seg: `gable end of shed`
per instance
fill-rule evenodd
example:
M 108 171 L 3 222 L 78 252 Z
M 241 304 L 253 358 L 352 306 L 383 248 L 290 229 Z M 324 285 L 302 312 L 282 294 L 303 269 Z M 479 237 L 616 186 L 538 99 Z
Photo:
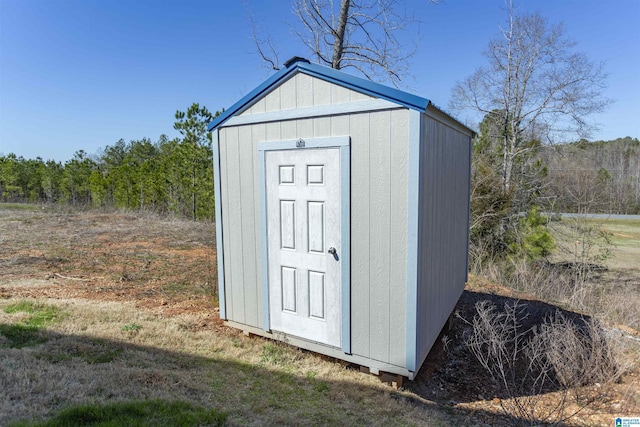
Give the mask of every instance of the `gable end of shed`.
M 429 104 L 429 100 L 409 93 L 361 78 L 317 64 L 313 64 L 302 58 L 294 58 L 287 62 L 288 66 L 280 70 L 248 94 L 211 122 L 208 127 L 209 132 L 216 129 L 232 118 L 242 114 L 268 96 L 272 91 L 276 90 L 299 73 L 346 89 L 369 97 L 390 102 L 399 106 L 419 111 L 424 112 Z M 300 108 L 296 105 L 290 109 Z

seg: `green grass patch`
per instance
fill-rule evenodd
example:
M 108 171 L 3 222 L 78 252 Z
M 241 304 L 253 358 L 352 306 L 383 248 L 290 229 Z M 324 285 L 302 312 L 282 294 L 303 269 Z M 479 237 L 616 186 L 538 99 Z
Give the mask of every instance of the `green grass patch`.
M 47 339 L 41 332 L 40 328 L 32 326 L 28 326 L 23 324 L 0 324 L 0 334 L 4 336 L 8 341 L 8 348 L 17 348 L 30 347 L 38 345 L 47 341 Z M 1 341 L 0 343 L 0 349 L 2 346 Z
M 168 402 L 160 400 L 152 400 L 150 401 L 142 401 L 124 402 L 102 405 L 93 404 L 74 407 L 64 410 L 54 417 L 44 422 L 20 422 L 9 425 L 13 427 L 56 427 L 81 426 L 104 427 L 117 427 L 124 426 L 139 427 L 146 426 L 169 427 L 212 426 L 222 426 L 226 419 L 226 415 L 215 410 L 195 406 L 185 402 Z
M 30 314 L 30 316 L 18 323 L 12 324 L 0 324 L 0 333 L 8 340 L 10 348 L 19 348 L 35 346 L 47 341 L 47 337 L 42 333 L 41 329 L 48 325 L 59 321 L 68 315 L 56 307 L 43 304 L 34 303 L 29 301 L 21 301 L 14 304 L 8 305 L 4 310 L 7 314 L 24 313 Z
M 123 331 L 130 332 L 136 332 L 142 329 L 142 327 L 140 324 L 134 323 L 129 323 L 131 324 L 124 325 L 122 328 Z
M 32 204 L 14 203 L 0 203 L 0 209 L 8 210 L 23 211 L 37 211 L 42 210 L 42 206 Z
M 284 344 L 268 342 L 263 347 L 260 361 L 260 365 L 264 365 L 289 366 L 292 364 L 295 359 L 294 350 Z
M 640 248 L 640 220 L 631 220 L 610 219 L 603 221 L 601 228 L 611 234 L 613 242 L 617 245 L 626 246 L 636 248 Z
M 8 314 L 23 312 L 32 315 L 22 323 L 26 326 L 40 328 L 52 323 L 62 320 L 67 314 L 62 311 L 57 307 L 48 305 L 35 303 L 28 301 L 20 301 L 20 302 L 6 306 L 4 311 Z
M 602 220 L 590 219 L 589 222 L 598 226 L 603 231 L 607 232 L 612 245 L 611 252 L 611 258 L 608 263 L 610 268 L 636 270 L 640 267 L 638 261 L 640 258 L 640 220 L 628 219 L 609 218 Z
M 554 233 L 554 237 L 560 246 L 571 247 L 575 244 L 578 251 L 581 247 L 582 240 L 586 238 L 593 244 L 597 244 L 593 248 L 592 254 L 600 247 L 609 249 L 610 255 L 603 263 L 609 268 L 617 271 L 628 270 L 637 270 L 640 257 L 640 220 L 616 218 L 563 218 L 556 229 L 559 233 Z M 603 244 L 603 240 L 597 237 L 597 232 L 604 232 L 610 244 Z M 558 252 L 553 258 L 557 261 L 567 260 L 565 255 Z M 593 230 L 585 236 L 579 231 L 575 233 L 574 229 L 584 230 L 588 229 Z

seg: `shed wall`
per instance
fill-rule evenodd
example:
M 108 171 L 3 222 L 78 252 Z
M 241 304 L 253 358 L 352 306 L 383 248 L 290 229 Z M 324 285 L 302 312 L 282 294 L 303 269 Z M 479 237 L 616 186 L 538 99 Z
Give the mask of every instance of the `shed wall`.
M 470 161 L 471 136 L 428 114 L 424 114 L 422 122 L 420 156 L 420 178 L 418 283 L 417 344 L 418 366 L 423 362 L 463 291 L 467 277 L 467 268 Z
M 262 282 L 260 220 L 260 201 L 258 167 L 257 142 L 346 135 L 351 136 L 351 248 L 352 354 L 404 367 L 406 356 L 406 301 L 408 146 L 408 109 L 399 109 L 236 126 L 221 127 L 219 134 L 226 311 L 229 320 L 255 327 L 262 327 Z M 328 101 L 341 103 L 359 101 L 370 97 L 299 73 L 244 112 L 259 115 L 263 107 L 287 109 L 308 105 L 319 105 Z M 311 91 L 301 90 L 311 83 Z M 293 86 L 283 90 L 285 83 Z

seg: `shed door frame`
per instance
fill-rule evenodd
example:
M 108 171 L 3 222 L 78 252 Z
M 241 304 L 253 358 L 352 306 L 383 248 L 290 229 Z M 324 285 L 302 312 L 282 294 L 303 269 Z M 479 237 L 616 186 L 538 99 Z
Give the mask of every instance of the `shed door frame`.
M 341 238 L 342 250 L 340 255 L 341 259 L 341 293 L 342 305 L 341 346 L 344 353 L 351 354 L 351 319 L 350 254 L 350 164 L 350 136 L 340 136 L 338 137 L 314 138 L 303 138 L 294 140 L 259 142 L 258 144 L 260 191 L 260 216 L 262 247 L 262 284 L 263 328 L 266 332 L 270 332 L 269 279 L 267 214 L 266 203 L 266 160 L 265 152 L 275 150 L 301 150 L 319 148 L 340 148 L 340 168 Z

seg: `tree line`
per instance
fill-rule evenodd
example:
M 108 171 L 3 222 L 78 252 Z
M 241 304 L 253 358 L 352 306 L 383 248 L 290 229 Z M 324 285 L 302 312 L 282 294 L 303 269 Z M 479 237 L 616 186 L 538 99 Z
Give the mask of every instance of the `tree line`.
M 180 132 L 182 137 L 171 139 L 162 134 L 156 142 L 146 138 L 126 142 L 123 138 L 92 156 L 83 150 L 76 151 L 72 159 L 62 162 L 40 158 L 28 159 L 12 154 L 0 156 L 0 201 L 57 204 L 63 204 L 81 208 L 118 208 L 134 210 L 149 210 L 173 214 L 194 219 L 213 219 L 214 205 L 213 174 L 211 136 L 206 129 L 207 124 L 221 112 L 212 113 L 195 103 L 186 112 L 176 111 L 174 128 Z
M 538 156 L 548 167 L 548 192 L 553 198 L 556 210 L 566 212 L 587 213 L 640 214 L 640 142 L 637 138 L 625 137 L 610 141 L 600 141 L 590 142 L 584 139 L 570 144 L 542 147 Z
M 185 131 L 185 137 L 170 139 L 163 134 L 155 142 L 147 138 L 126 142 L 123 138 L 92 156 L 80 149 L 66 162 L 25 158 L 11 154 L 0 156 L 0 202 L 56 203 L 85 208 L 119 208 L 173 213 L 181 216 L 198 219 L 212 219 L 214 206 L 213 187 L 212 150 L 204 127 L 206 120 L 194 118 L 194 112 L 207 110 L 196 105 L 179 123 Z M 572 143 L 547 146 L 529 140 L 530 156 L 518 164 L 517 184 L 510 194 L 499 192 L 501 170 L 494 164 L 502 152 L 489 148 L 489 116 L 482 123 L 474 143 L 473 218 L 479 222 L 490 222 L 491 217 L 501 221 L 500 209 L 514 203 L 519 211 L 526 211 L 531 203 L 541 203 L 540 197 L 545 199 L 544 207 L 565 212 L 640 214 L 640 139 L 628 137 L 607 141 L 588 141 L 583 139 Z

